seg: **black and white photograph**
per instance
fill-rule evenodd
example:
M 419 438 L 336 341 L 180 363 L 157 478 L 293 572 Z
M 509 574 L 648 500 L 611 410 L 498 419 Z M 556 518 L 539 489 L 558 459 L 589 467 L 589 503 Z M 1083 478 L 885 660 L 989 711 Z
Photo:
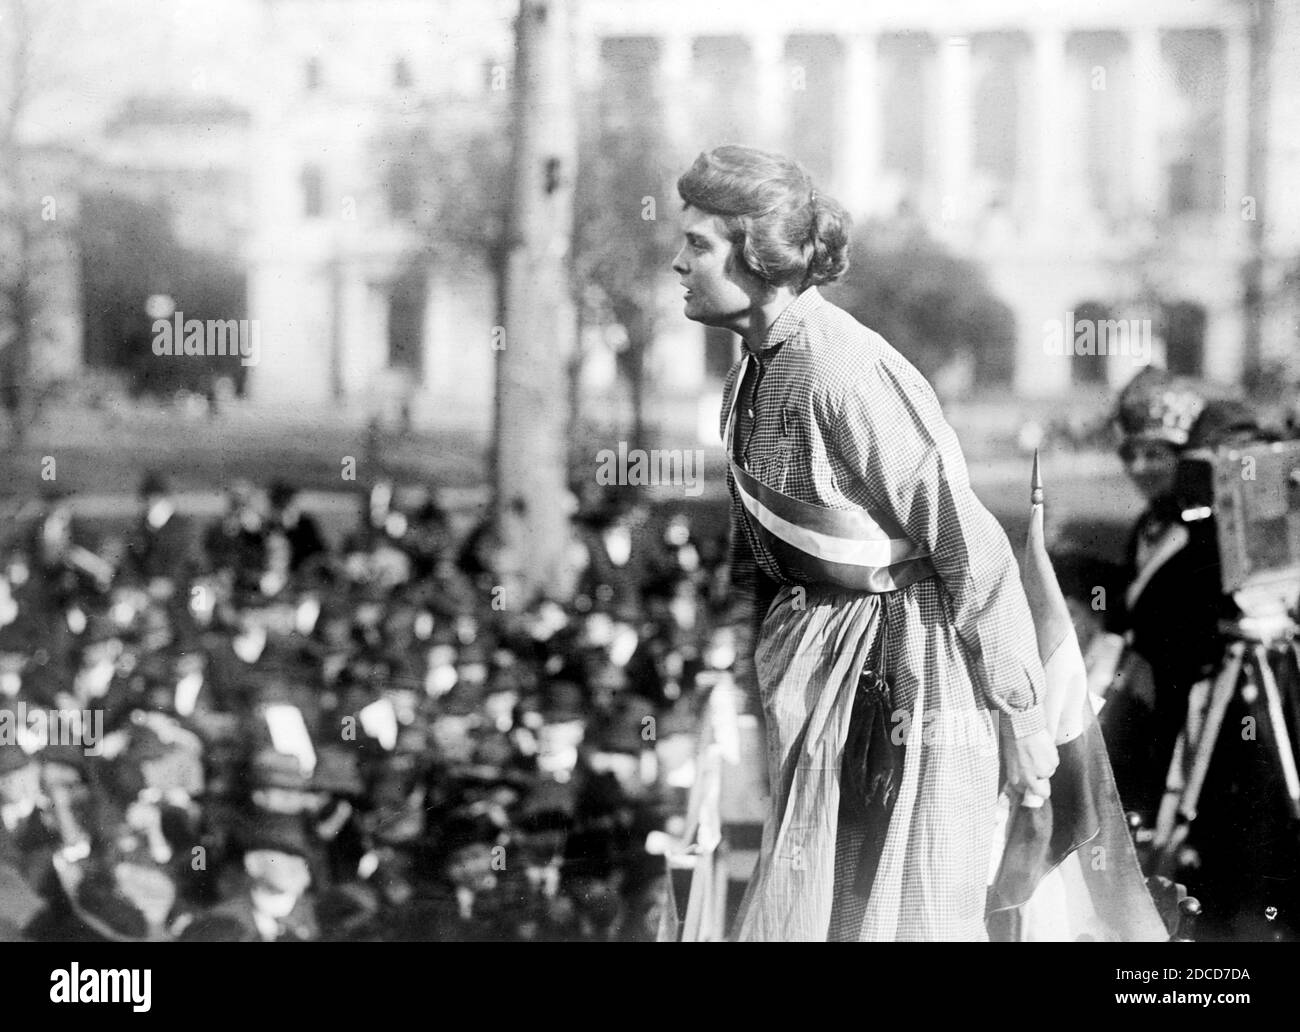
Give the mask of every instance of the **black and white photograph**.
M 185 956 L 185 942 L 333 942 L 364 963 L 385 943 L 518 944 L 713 942 L 1095 943 L 1100 962 L 1133 944 L 1294 943 L 1300 927 L 1300 0 L 0 0 L 0 943 L 47 944 L 50 1002 L 150 1007 L 148 982 L 90 961 Z M 1245 962 L 1195 980 L 1194 951 L 1148 947 L 1149 966 L 1110 963 L 1115 1010 L 1167 1003 L 1241 1013 L 1253 989 Z M 1016 959 L 965 959 L 1009 974 Z

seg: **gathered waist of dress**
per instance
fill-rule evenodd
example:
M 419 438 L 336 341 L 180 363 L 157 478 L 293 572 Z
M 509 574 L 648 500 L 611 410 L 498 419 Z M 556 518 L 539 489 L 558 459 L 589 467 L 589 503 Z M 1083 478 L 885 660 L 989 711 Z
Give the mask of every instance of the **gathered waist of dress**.
M 891 521 L 861 508 L 838 510 L 798 500 L 769 487 L 732 461 L 735 490 L 756 539 L 770 555 L 790 583 L 824 584 L 832 588 L 881 594 L 897 591 L 936 574 L 930 555 L 916 545 Z

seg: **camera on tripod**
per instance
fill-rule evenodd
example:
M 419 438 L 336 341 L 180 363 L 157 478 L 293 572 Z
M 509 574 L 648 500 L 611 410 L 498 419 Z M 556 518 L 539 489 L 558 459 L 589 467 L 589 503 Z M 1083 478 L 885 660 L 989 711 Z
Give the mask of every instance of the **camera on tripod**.
M 1180 460 L 1176 491 L 1185 504 L 1184 519 L 1215 517 L 1223 592 L 1232 596 L 1243 613 L 1240 630 L 1248 637 L 1270 641 L 1293 628 L 1300 589 L 1300 441 L 1256 441 L 1185 452 Z
M 1225 654 L 1214 678 L 1196 742 L 1188 742 L 1192 757 L 1176 812 L 1177 825 L 1159 847 L 1160 868 L 1170 867 L 1197 815 L 1199 801 L 1229 705 L 1239 694 L 1248 704 L 1260 707 L 1260 733 L 1275 759 L 1291 817 L 1300 820 L 1300 776 L 1295 749 L 1297 719 L 1300 715 L 1300 633 L 1297 626 L 1297 600 L 1300 595 L 1300 441 L 1250 441 L 1185 452 L 1180 460 L 1176 489 L 1185 506 L 1182 516 L 1187 521 L 1214 517 L 1223 591 L 1235 600 L 1241 616 L 1221 627 L 1226 640 Z

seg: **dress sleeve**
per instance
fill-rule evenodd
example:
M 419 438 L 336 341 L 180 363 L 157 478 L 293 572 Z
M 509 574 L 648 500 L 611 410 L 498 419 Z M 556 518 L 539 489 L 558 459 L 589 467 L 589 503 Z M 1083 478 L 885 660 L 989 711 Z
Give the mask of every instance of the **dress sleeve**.
M 913 542 L 928 552 L 950 600 L 954 629 L 966 652 L 971 674 L 988 705 L 1007 715 L 1013 736 L 1022 738 L 1046 727 L 1042 707 L 1045 684 L 1032 619 L 1011 549 L 1003 529 L 972 493 L 962 452 L 929 384 L 910 364 L 885 358 L 874 362 L 844 394 L 833 429 L 833 450 L 859 480 L 872 506 L 899 525 Z
M 758 564 L 753 554 L 742 522 L 745 518 L 734 496 L 731 503 L 728 561 L 728 602 L 723 621 L 733 628 L 735 636 L 736 660 L 734 671 L 736 681 L 745 699 L 745 711 L 758 714 L 762 712 L 754 666 L 754 652 L 764 618 L 779 587 Z
M 729 518 L 727 600 L 722 620 L 734 631 L 736 656 L 733 674 L 742 696 L 744 711 L 761 715 L 762 710 L 754 667 L 754 653 L 762 622 L 778 587 L 759 566 L 748 539 L 744 525 L 745 515 L 737 498 L 728 471 L 727 478 L 730 497 Z M 731 393 L 735 389 L 739 362 L 732 369 L 724 385 L 720 430 L 724 438 Z

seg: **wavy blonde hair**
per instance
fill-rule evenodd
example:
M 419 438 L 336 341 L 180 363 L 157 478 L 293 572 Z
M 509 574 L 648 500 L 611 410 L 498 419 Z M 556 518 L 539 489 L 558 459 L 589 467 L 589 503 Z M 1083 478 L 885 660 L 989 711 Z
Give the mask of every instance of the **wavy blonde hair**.
M 689 170 L 680 177 L 676 186 L 685 205 L 721 218 L 740 261 L 750 273 L 773 286 L 788 285 L 800 290 L 840 279 L 849 268 L 848 243 L 851 220 L 844 208 L 834 199 L 820 192 L 804 166 L 781 154 L 745 146 L 727 145 L 700 154 Z

